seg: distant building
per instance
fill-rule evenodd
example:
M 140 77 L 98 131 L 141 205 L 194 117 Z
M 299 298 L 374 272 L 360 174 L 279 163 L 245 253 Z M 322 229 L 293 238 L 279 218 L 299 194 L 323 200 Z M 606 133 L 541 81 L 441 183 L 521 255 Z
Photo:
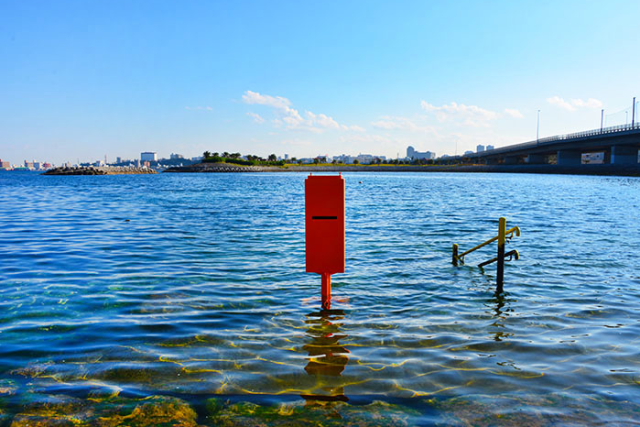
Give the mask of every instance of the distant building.
M 171 153 L 170 155 L 170 159 L 173 160 L 179 160 L 184 159 L 184 157 L 183 155 Z
M 31 162 L 25 160 L 24 163 L 24 167 L 28 169 L 33 170 L 35 169 L 34 162 L 35 161 L 31 161 Z
M 476 150 L 477 153 L 480 153 L 485 151 L 485 146 L 483 145 L 477 145 Z
M 360 164 L 369 164 L 373 163 L 375 157 L 373 155 L 367 154 L 359 154 L 356 158 Z
M 474 154 L 474 152 L 470 150 L 466 151 L 465 151 L 464 155 L 469 155 Z
M 142 152 L 141 155 L 141 162 L 148 162 L 157 161 L 157 153 L 155 152 Z
M 351 164 L 353 164 L 354 163 L 355 157 L 343 154 L 341 155 L 332 157 L 334 158 L 332 159 L 338 163 Z
M 416 151 L 411 145 L 407 149 L 407 157 L 410 159 L 416 160 L 421 159 L 431 160 L 435 159 L 436 155 L 435 153 L 429 151 L 423 152 Z
M 11 163 L 7 161 L 2 161 L 4 160 L 0 159 L 0 168 L 5 169 L 11 169 Z
M 493 150 L 495 147 L 492 145 L 487 145 L 486 148 L 487 152 L 489 150 Z
M 122 158 L 120 157 L 116 157 L 116 163 L 122 163 Z

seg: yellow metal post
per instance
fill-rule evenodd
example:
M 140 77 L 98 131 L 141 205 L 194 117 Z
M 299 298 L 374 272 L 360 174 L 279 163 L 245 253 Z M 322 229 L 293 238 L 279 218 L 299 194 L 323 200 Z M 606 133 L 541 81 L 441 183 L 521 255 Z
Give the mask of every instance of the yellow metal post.
M 507 222 L 506 218 L 502 217 L 499 220 L 498 246 L 497 259 L 497 287 L 496 291 L 498 295 L 503 292 L 504 275 L 505 252 L 506 238 L 506 228 Z

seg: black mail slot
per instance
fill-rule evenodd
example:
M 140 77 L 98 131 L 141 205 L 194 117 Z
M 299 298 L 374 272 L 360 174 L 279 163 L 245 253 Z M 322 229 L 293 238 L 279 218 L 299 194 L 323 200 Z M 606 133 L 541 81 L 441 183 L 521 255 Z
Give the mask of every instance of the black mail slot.
M 336 220 L 339 218 L 336 216 L 312 216 L 312 219 L 317 220 Z

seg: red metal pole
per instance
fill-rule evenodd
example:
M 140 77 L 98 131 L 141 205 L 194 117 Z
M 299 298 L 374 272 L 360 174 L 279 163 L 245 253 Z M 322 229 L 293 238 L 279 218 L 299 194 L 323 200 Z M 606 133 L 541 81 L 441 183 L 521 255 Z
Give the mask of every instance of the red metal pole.
M 331 309 L 331 294 L 332 290 L 331 285 L 331 274 L 326 273 L 322 273 L 322 307 L 325 309 Z

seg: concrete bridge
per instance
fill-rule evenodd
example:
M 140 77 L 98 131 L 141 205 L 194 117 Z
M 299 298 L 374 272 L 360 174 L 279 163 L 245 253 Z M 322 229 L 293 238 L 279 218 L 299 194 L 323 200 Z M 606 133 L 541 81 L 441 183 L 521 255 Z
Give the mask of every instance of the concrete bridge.
M 518 164 L 557 164 L 563 166 L 574 166 L 583 164 L 583 153 L 604 153 L 603 160 L 605 164 L 625 165 L 638 164 L 638 152 L 640 148 L 640 123 L 633 123 L 628 125 L 623 125 L 563 135 L 558 135 L 520 144 L 508 146 L 471 154 L 465 156 L 478 163 L 511 165 Z

